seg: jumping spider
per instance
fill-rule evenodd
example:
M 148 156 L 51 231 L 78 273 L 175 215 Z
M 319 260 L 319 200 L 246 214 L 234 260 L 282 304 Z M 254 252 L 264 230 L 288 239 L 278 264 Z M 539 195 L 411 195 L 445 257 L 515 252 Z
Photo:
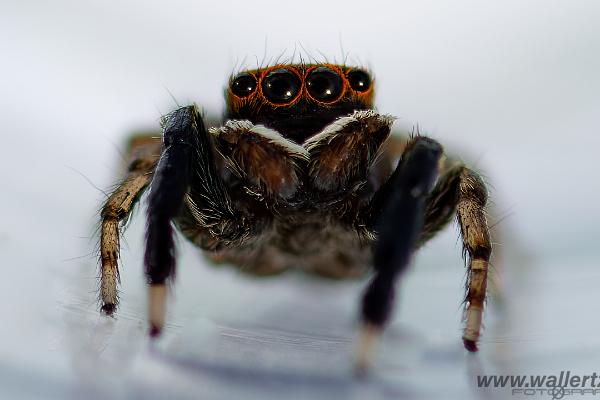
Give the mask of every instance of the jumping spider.
M 373 275 L 363 295 L 361 313 L 362 326 L 357 359 L 359 367 L 367 362 L 370 345 L 386 324 L 392 310 L 395 283 L 416 250 L 445 226 L 456 213 L 468 262 L 464 339 L 465 349 L 476 352 L 486 291 L 491 242 L 484 211 L 488 192 L 478 175 L 461 163 L 445 158 L 441 144 L 420 134 L 403 140 L 390 135 L 393 117 L 377 113 L 373 108 L 374 85 L 371 75 L 363 69 L 326 63 L 277 65 L 243 72 L 231 77 L 225 93 L 227 106 L 222 127 L 207 128 L 196 105 L 182 107 L 164 117 L 162 139 L 149 139 L 134 146 L 127 176 L 104 204 L 101 215 L 101 310 L 111 315 L 117 307 L 119 222 L 126 219 L 143 190 L 150 186 L 148 202 L 145 271 L 149 287 L 148 316 L 151 336 L 159 335 L 165 321 L 166 283 L 175 273 L 174 224 L 182 234 L 215 261 L 234 265 L 249 273 L 268 275 L 296 267 L 318 275 L 340 278 L 361 276 L 372 269 Z

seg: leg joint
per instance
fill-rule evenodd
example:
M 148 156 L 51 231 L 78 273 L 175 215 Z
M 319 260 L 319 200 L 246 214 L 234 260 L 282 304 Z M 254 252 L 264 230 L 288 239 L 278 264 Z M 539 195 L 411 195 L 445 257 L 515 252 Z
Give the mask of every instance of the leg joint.
M 202 118 L 195 105 L 180 108 L 164 117 L 163 122 L 163 138 L 165 147 L 168 147 L 172 145 L 191 145 L 196 133 L 199 128 L 204 129 Z
M 472 202 L 480 207 L 484 207 L 487 202 L 488 195 L 486 187 L 483 181 L 479 175 L 473 171 L 465 167 L 462 172 L 459 187 L 459 202 Z

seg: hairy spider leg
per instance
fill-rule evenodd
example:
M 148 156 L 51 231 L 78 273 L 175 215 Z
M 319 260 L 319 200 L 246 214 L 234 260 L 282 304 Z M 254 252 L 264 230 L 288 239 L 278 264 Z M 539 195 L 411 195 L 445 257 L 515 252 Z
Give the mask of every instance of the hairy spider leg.
M 456 212 L 462 235 L 464 251 L 468 256 L 468 269 L 465 318 L 465 326 L 463 336 L 464 347 L 471 352 L 477 351 L 477 342 L 480 332 L 483 310 L 486 294 L 488 270 L 488 265 L 492 247 L 484 209 L 487 199 L 487 190 L 480 177 L 474 172 L 465 167 L 462 171 L 458 183 L 458 197 Z
M 492 249 L 489 230 L 486 219 L 485 210 L 487 199 L 486 187 L 480 177 L 473 171 L 462 164 L 456 164 L 447 169 L 439 178 L 427 201 L 425 215 L 425 221 L 420 240 L 421 245 L 436 234 L 456 214 L 461 231 L 464 252 L 468 262 L 465 304 L 465 326 L 463 336 L 463 342 L 466 349 L 472 352 L 477 351 L 477 342 L 480 332 L 488 278 L 488 265 Z
M 466 349 L 472 352 L 477 351 L 477 342 L 480 332 L 488 282 L 488 266 L 492 251 L 490 234 L 486 219 L 487 190 L 481 178 L 473 171 L 460 162 L 448 158 L 444 155 L 440 161 L 441 173 L 426 201 L 424 224 L 417 244 L 418 248 L 433 237 L 450 222 L 456 214 L 461 231 L 464 253 L 467 258 L 467 277 L 466 286 L 463 342 Z M 495 292 L 497 299 L 502 299 L 502 292 L 497 281 L 491 280 L 490 285 Z M 390 188 L 384 186 L 381 190 L 382 195 L 377 196 L 375 200 L 381 202 L 386 200 L 385 192 Z M 381 204 L 374 204 L 374 210 L 381 208 Z
M 441 145 L 429 138 L 418 136 L 407 146 L 397 167 L 390 177 L 375 195 L 374 225 L 377 237 L 373 245 L 375 275 L 371 280 L 363 296 L 362 307 L 362 325 L 356 357 L 356 366 L 359 373 L 367 368 L 373 343 L 387 322 L 392 311 L 396 280 L 408 265 L 417 243 L 423 224 L 425 203 L 437 174 L 439 159 L 443 151 Z
M 164 118 L 163 131 L 163 150 L 153 176 L 148 200 L 147 217 L 146 247 L 144 259 L 146 279 L 149 286 L 148 299 L 148 316 L 151 337 L 158 335 L 163 327 L 165 318 L 165 307 L 167 291 L 166 285 L 167 280 L 174 277 L 175 269 L 175 246 L 173 235 L 172 219 L 178 215 L 182 206 L 197 167 L 210 168 L 212 164 L 211 154 L 208 150 L 207 133 L 200 115 L 194 105 L 178 109 Z
M 144 261 L 148 287 L 148 318 L 151 336 L 159 335 L 164 325 L 167 290 L 166 282 L 174 277 L 175 269 L 175 247 L 172 222 L 176 222 L 185 235 L 191 240 L 202 230 L 225 243 L 238 243 L 253 229 L 253 221 L 242 216 L 232 203 L 230 196 L 217 170 L 210 136 L 196 105 L 181 108 L 166 116 L 163 122 L 163 150 L 151 184 L 151 190 L 148 200 L 146 247 Z M 198 230 L 189 229 L 192 222 L 197 223 Z
M 103 206 L 101 213 L 100 258 L 100 298 L 102 311 L 108 315 L 112 315 L 116 309 L 119 300 L 118 295 L 119 272 L 118 265 L 120 236 L 119 225 L 127 219 L 136 203 L 152 178 L 152 174 L 160 153 L 161 143 L 160 138 L 149 136 L 135 137 L 130 141 L 129 149 L 130 160 L 126 177 L 111 194 Z

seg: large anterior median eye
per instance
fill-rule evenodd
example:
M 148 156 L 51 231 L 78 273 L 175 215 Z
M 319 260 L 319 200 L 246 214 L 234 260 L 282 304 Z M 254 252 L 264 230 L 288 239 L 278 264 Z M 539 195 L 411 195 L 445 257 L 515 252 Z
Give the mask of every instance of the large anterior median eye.
M 300 81 L 299 77 L 290 71 L 284 68 L 280 68 L 270 72 L 263 78 L 261 86 L 264 96 L 271 102 L 277 104 L 283 104 L 287 103 L 294 98 L 298 94 L 300 87 Z
M 356 91 L 363 92 L 367 91 L 371 86 L 372 81 L 370 75 L 366 72 L 362 70 L 353 70 L 348 73 L 347 77 L 351 87 Z
M 256 78 L 252 75 L 248 73 L 241 73 L 232 81 L 230 86 L 233 94 L 239 97 L 247 97 L 255 91 L 257 85 Z
M 309 73 L 306 79 L 306 86 L 309 93 L 314 99 L 325 102 L 330 102 L 336 100 L 341 93 L 342 87 L 342 81 L 340 76 L 331 69 L 324 67 L 317 67 Z

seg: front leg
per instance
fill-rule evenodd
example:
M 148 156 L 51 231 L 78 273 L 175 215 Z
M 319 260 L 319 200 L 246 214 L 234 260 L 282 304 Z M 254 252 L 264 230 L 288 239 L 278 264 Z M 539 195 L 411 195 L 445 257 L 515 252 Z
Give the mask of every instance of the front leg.
M 377 237 L 373 247 L 373 257 L 375 273 L 364 294 L 362 305 L 362 325 L 356 362 L 360 372 L 367 367 L 372 344 L 387 322 L 393 308 L 394 288 L 399 275 L 408 265 L 419 238 L 424 219 L 424 205 L 436 177 L 439 159 L 442 153 L 442 148 L 437 142 L 425 137 L 418 136 L 408 144 L 396 169 L 374 198 L 373 222 Z
M 165 117 L 163 131 L 163 150 L 152 180 L 147 211 L 147 229 L 145 259 L 145 271 L 149 288 L 148 315 L 150 327 L 150 334 L 154 336 L 159 334 L 164 324 L 167 280 L 173 277 L 175 270 L 175 249 L 172 222 L 182 211 L 183 206 L 193 204 L 202 215 L 208 215 L 209 219 L 202 222 L 211 226 L 216 233 L 222 232 L 228 221 L 233 221 L 236 217 L 227 193 L 216 171 L 208 134 L 200 114 L 195 105 L 179 109 Z

